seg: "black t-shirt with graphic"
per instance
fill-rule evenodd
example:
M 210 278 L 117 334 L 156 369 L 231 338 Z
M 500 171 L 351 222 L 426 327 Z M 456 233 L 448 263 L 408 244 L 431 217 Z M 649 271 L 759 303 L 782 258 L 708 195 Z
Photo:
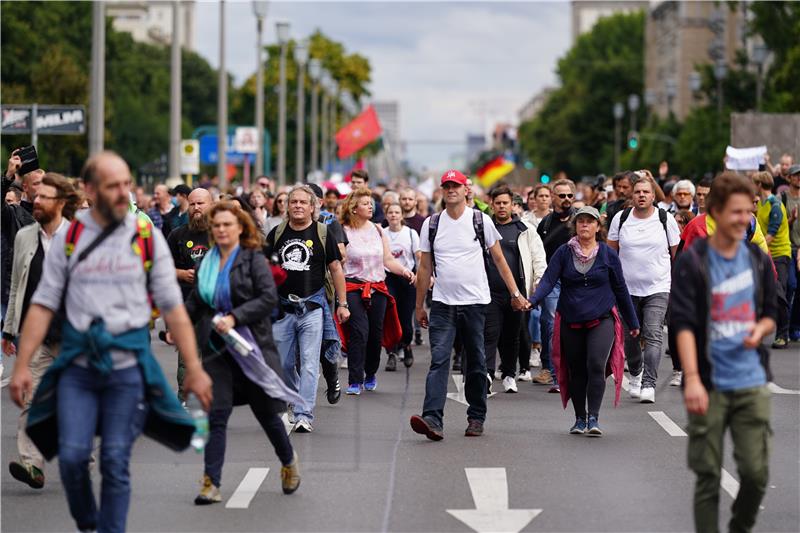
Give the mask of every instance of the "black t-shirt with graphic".
M 172 231 L 167 238 L 168 245 L 171 252 L 176 269 L 180 269 L 184 270 L 195 269 L 200 263 L 205 254 L 209 248 L 209 240 L 207 231 L 192 231 L 188 225 L 184 225 Z M 184 300 L 186 300 L 195 285 L 179 281 L 180 286 Z
M 277 227 L 272 229 L 268 235 L 266 248 L 268 255 L 277 254 L 280 265 L 287 272 L 287 279 L 278 289 L 280 295 L 287 298 L 290 293 L 302 298 L 310 296 L 323 287 L 324 283 L 327 264 L 341 259 L 336 238 L 329 233 L 326 237 L 326 245 L 324 253 L 315 223 L 301 231 L 292 230 L 288 223 L 279 240 L 275 242 Z

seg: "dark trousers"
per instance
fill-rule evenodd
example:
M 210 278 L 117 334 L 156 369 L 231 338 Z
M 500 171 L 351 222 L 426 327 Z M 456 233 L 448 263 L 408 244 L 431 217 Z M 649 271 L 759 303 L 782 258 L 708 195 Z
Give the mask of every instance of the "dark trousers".
M 416 299 L 416 290 L 414 285 L 409 284 L 407 280 L 394 274 L 388 273 L 386 279 L 386 283 L 390 293 L 394 297 L 396 301 L 398 315 L 402 330 L 402 337 L 400 343 L 392 350 L 397 352 L 410 345 L 413 339 L 414 329 L 413 317 Z
M 484 351 L 484 337 L 485 304 L 451 306 L 434 300 L 431 307 L 429 333 L 431 348 L 431 364 L 426 380 L 426 391 L 422 415 L 441 428 L 443 424 L 443 415 L 448 385 L 450 357 L 457 331 L 464 345 L 463 373 L 465 377 L 464 393 L 469 406 L 467 410 L 467 419 L 485 420 L 488 382 Z
M 602 319 L 598 325 L 592 328 L 571 329 L 568 324 L 562 322 L 561 331 L 561 343 L 562 365 L 565 357 L 569 372 L 569 390 L 576 418 L 585 418 L 587 413 L 586 403 L 588 397 L 588 415 L 598 416 L 604 394 L 606 381 L 605 370 L 614 339 L 614 321 L 611 317 Z
M 530 317 L 530 311 L 522 313 L 522 323 L 520 329 L 518 356 L 519 368 L 521 373 L 530 370 L 530 359 L 532 343 L 529 328 L 527 327 Z
M 789 289 L 789 295 L 793 295 L 791 299 L 789 325 L 790 323 L 790 334 L 794 335 L 796 332 L 800 332 L 800 270 L 797 269 L 797 262 L 796 262 L 798 250 L 793 250 L 792 263 L 793 267 L 790 269 L 790 273 L 794 272 L 794 279 L 790 278 Z M 794 281 L 793 289 L 791 281 Z
M 487 371 L 493 374 L 496 367 L 496 354 L 499 348 L 501 363 L 502 378 L 515 376 L 516 366 L 519 353 L 519 341 L 524 313 L 513 310 L 509 296 L 492 293 L 492 301 L 485 308 L 484 347 Z
M 788 339 L 789 327 L 788 287 L 789 269 L 794 268 L 791 263 L 791 258 L 787 256 L 772 258 L 777 272 L 777 305 L 778 305 L 776 338 L 781 338 Z
M 375 375 L 380 365 L 381 346 L 383 334 L 383 325 L 387 303 L 387 299 L 382 293 L 374 292 L 367 305 L 361 297 L 361 290 L 347 293 L 347 300 L 351 316 L 346 324 L 349 329 L 348 352 L 348 364 L 349 384 L 364 384 L 365 375 L 370 377 Z

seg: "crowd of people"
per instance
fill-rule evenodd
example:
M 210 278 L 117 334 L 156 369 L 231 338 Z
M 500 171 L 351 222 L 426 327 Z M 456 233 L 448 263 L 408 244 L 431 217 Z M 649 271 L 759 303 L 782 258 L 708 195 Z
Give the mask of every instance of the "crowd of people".
M 339 368 L 346 369 L 348 397 L 377 392 L 382 361 L 385 373 L 411 367 L 426 328 L 431 355 L 421 413 L 410 418 L 411 430 L 435 441 L 444 439 L 444 410 L 450 371 L 463 373 L 467 413 L 466 437 L 483 435 L 493 381 L 510 394 L 527 382 L 560 396 L 564 408 L 571 402 L 575 417 L 568 434 L 602 437 L 600 412 L 609 375 L 613 378 L 616 405 L 627 370 L 628 396 L 642 403 L 656 403 L 659 362 L 665 350 L 673 358 L 669 386 L 683 386 L 689 424 L 690 467 L 696 473 L 695 518 L 698 530 L 716 530 L 723 435 L 730 427 L 742 480 L 731 528 L 752 529 L 766 485 L 769 441 L 769 348 L 783 349 L 800 339 L 800 220 L 800 167 L 785 155 L 780 166 L 744 175 L 728 171 L 695 181 L 670 176 L 665 162 L 655 176 L 645 169 L 572 181 L 564 176 L 551 184 L 509 185 L 501 182 L 484 191 L 458 170 L 445 171 L 431 199 L 404 183 L 372 184 L 366 170 L 352 171 L 348 195 L 311 183 L 279 187 L 267 176 L 258 176 L 250 190 L 221 187 L 217 179 L 202 179 L 197 187 L 156 185 L 151 195 L 135 185 L 123 158 L 108 151 L 89 158 L 78 180 L 40 169 L 18 176 L 21 161 L 15 151 L 9 161 L 2 188 L 2 274 L 3 354 L 17 357 L 9 389 L 21 411 L 17 439 L 19 458 L 8 465 L 14 478 L 38 490 L 45 485 L 45 462 L 56 455 L 71 514 L 79 530 L 124 531 L 130 497 L 129 462 L 132 444 L 141 432 L 176 450 L 187 448 L 198 427 L 185 405 L 195 398 L 209 415 L 199 505 L 219 502 L 228 420 L 235 405 L 248 404 L 280 461 L 282 491 L 291 495 L 300 485 L 299 459 L 280 417 L 286 413 L 295 433 L 313 433 L 320 371 L 330 405 L 342 400 Z M 163 320 L 165 328 L 156 340 L 175 346 L 176 390 L 172 390 L 152 352 L 153 326 Z M 98 508 L 88 474 L 97 427 L 103 498 Z

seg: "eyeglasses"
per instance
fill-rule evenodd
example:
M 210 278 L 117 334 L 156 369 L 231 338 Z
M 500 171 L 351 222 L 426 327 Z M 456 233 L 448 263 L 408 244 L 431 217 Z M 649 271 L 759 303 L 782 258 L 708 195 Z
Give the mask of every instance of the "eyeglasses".
M 570 193 L 561 193 L 557 195 L 559 198 L 564 199 L 568 198 L 571 199 L 574 197 L 574 194 Z

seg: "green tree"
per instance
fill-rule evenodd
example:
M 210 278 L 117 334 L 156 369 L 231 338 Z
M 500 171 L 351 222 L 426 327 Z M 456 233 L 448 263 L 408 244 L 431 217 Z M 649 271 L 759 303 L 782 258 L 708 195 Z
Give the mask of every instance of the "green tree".
M 800 111 L 800 93 L 797 89 L 797 83 L 800 78 L 800 3 L 794 2 L 764 1 L 760 2 L 750 2 L 748 6 L 753 16 L 750 25 L 751 33 L 759 35 L 774 56 L 770 67 L 765 77 L 764 105 L 763 110 L 771 112 L 791 112 L 795 113 Z

